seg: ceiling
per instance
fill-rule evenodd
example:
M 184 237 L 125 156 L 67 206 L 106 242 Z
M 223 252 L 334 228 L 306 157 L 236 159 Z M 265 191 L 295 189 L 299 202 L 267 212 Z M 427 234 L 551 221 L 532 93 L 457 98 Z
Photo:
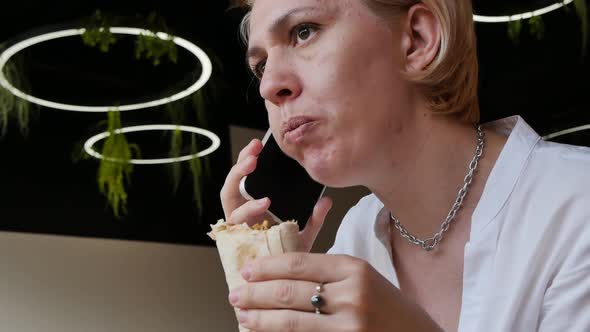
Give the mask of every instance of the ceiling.
M 227 10 L 227 1 L 215 0 L 185 1 L 22 1 L 11 3 L 11 9 L 0 12 L 0 41 L 13 42 L 36 33 L 79 25 L 80 20 L 93 14 L 96 9 L 108 14 L 127 17 L 130 24 L 137 23 L 151 11 L 156 11 L 166 22 L 171 32 L 200 46 L 214 59 L 213 77 L 206 89 L 212 96 L 203 112 L 207 121 L 198 124 L 216 133 L 222 140 L 221 148 L 207 158 L 212 172 L 203 180 L 204 208 L 200 210 L 193 204 L 190 174 L 183 164 L 183 181 L 177 193 L 173 193 L 170 166 L 136 166 L 129 189 L 128 214 L 120 220 L 113 217 L 95 181 L 99 163 L 92 159 L 73 162 L 73 156 L 87 138 L 104 130 L 100 123 L 106 115 L 60 111 L 41 107 L 31 121 L 29 136 L 23 137 L 15 125 L 11 125 L 7 134 L 0 142 L 0 230 L 211 245 L 206 233 L 209 224 L 222 217 L 219 191 L 231 165 L 229 127 L 233 125 L 261 129 L 267 126 L 265 111 L 243 60 L 244 51 L 237 33 L 243 10 Z M 545 36 L 541 41 L 524 34 L 517 45 L 508 39 L 505 24 L 477 24 L 478 44 L 481 68 L 480 93 L 483 118 L 487 121 L 515 114 L 521 115 L 542 134 L 590 122 L 590 111 L 586 96 L 589 92 L 587 56 L 582 58 L 580 25 L 573 11 L 561 10 L 544 16 Z M 190 83 L 191 73 L 200 72 L 200 67 L 189 54 L 181 50 L 177 64 L 165 62 L 155 67 L 145 60 L 138 61 L 133 58 L 133 46 L 131 38 L 123 38 L 107 55 L 90 49 L 73 37 L 32 47 L 22 53 L 24 71 L 35 95 L 66 103 L 99 104 L 134 102 L 161 97 L 165 93 L 185 88 Z M 155 133 L 129 136 L 141 146 L 143 157 L 164 157 L 169 151 L 169 137 Z M 150 109 L 122 113 L 123 126 L 171 122 L 170 116 L 161 106 Z M 476 12 L 489 15 L 507 13 L 514 1 L 475 1 Z M 590 145 L 590 138 L 585 132 L 562 139 L 569 143 Z M 519 2 L 519 10 L 553 3 L 548 0 Z M 195 115 L 187 114 L 187 123 L 197 123 Z

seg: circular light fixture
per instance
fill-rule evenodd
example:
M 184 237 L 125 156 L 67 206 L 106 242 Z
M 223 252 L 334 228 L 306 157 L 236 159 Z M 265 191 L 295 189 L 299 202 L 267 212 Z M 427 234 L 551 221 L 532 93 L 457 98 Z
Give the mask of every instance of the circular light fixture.
M 185 49 L 196 57 L 200 62 L 202 67 L 202 71 L 200 76 L 196 82 L 186 89 L 171 96 L 147 102 L 117 106 L 113 105 L 109 106 L 88 106 L 67 104 L 55 102 L 39 98 L 28 94 L 14 87 L 6 78 L 3 72 L 3 68 L 11 57 L 23 50 L 36 44 L 56 39 L 74 36 L 83 34 L 87 29 L 72 29 L 56 31 L 35 36 L 18 42 L 4 50 L 0 55 L 0 86 L 9 91 L 16 96 L 35 104 L 46 107 L 67 111 L 90 112 L 107 112 L 114 109 L 121 111 L 126 111 L 143 109 L 167 104 L 186 97 L 194 93 L 204 86 L 210 78 L 212 73 L 212 65 L 211 61 L 205 52 L 199 47 L 185 39 L 178 37 L 172 37 L 172 41 L 177 45 Z M 111 27 L 110 32 L 114 34 L 133 35 L 148 35 L 153 33 L 148 30 L 128 27 Z M 161 39 L 169 39 L 171 35 L 161 32 L 155 34 Z
M 532 17 L 543 15 L 561 8 L 573 2 L 575 0 L 564 0 L 548 6 L 532 11 L 513 15 L 499 16 L 494 16 L 474 15 L 474 21 L 478 22 L 487 23 L 498 23 L 515 21 L 520 20 L 528 19 Z
M 129 163 L 137 165 L 155 165 L 175 163 L 187 161 L 198 158 L 203 157 L 212 153 L 219 148 L 221 142 L 219 137 L 214 133 L 204 129 L 190 126 L 161 124 L 163 125 L 147 125 L 127 127 L 115 130 L 115 134 L 122 134 L 134 132 L 157 131 L 161 131 L 165 130 L 170 131 L 181 130 L 179 131 L 193 133 L 205 136 L 211 140 L 212 142 L 211 146 L 206 149 L 195 154 L 173 158 L 151 159 L 131 159 Z M 92 137 L 87 140 L 84 145 L 84 149 L 87 154 L 99 160 L 106 160 L 114 162 L 123 162 L 119 159 L 106 157 L 94 150 L 93 146 L 98 142 L 110 136 L 110 132 L 103 132 Z
M 586 130 L 590 130 L 590 124 L 586 124 L 588 125 L 584 125 L 567 129 L 550 134 L 543 137 L 541 137 L 545 140 L 549 140 L 558 137 L 577 132 Z

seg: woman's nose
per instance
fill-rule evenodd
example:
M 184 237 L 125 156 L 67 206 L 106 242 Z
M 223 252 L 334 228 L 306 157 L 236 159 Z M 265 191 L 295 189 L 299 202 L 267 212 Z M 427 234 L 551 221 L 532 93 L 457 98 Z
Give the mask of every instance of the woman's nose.
M 263 98 L 277 106 L 282 104 L 291 99 L 297 98 L 301 92 L 301 84 L 292 66 L 285 62 L 280 60 L 270 63 L 268 59 L 260 85 L 260 93 Z

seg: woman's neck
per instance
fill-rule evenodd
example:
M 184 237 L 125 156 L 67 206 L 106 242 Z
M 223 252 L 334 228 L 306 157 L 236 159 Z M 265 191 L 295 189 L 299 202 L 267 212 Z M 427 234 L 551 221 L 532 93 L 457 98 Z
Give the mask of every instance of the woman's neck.
M 468 167 L 475 154 L 477 142 L 477 132 L 473 125 L 463 123 L 447 116 L 436 116 L 428 115 L 416 121 L 412 131 L 418 139 L 412 142 L 406 142 L 400 156 L 399 149 L 396 154 L 384 152 L 383 158 L 376 165 L 369 188 L 384 204 L 386 209 L 392 213 L 410 233 L 420 238 L 429 238 L 439 231 L 441 225 L 454 203 L 468 171 Z M 478 201 L 488 176 L 503 145 L 502 138 L 498 135 L 486 132 L 486 142 L 482 156 L 472 184 L 469 189 L 463 204 L 463 211 L 473 211 Z M 399 142 L 391 142 L 390 146 L 400 146 Z M 393 141 L 400 137 L 391 137 Z

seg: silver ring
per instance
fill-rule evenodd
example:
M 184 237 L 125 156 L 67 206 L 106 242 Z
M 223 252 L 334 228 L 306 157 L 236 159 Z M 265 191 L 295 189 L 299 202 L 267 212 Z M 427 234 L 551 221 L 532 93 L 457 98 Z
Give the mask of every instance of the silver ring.
M 321 283 L 316 286 L 315 291 L 316 289 L 316 294 L 311 297 L 311 303 L 312 305 L 315 309 L 315 313 L 317 314 L 321 314 L 321 308 L 325 303 L 324 299 L 323 298 L 320 294 L 321 294 L 324 288 L 324 283 Z

